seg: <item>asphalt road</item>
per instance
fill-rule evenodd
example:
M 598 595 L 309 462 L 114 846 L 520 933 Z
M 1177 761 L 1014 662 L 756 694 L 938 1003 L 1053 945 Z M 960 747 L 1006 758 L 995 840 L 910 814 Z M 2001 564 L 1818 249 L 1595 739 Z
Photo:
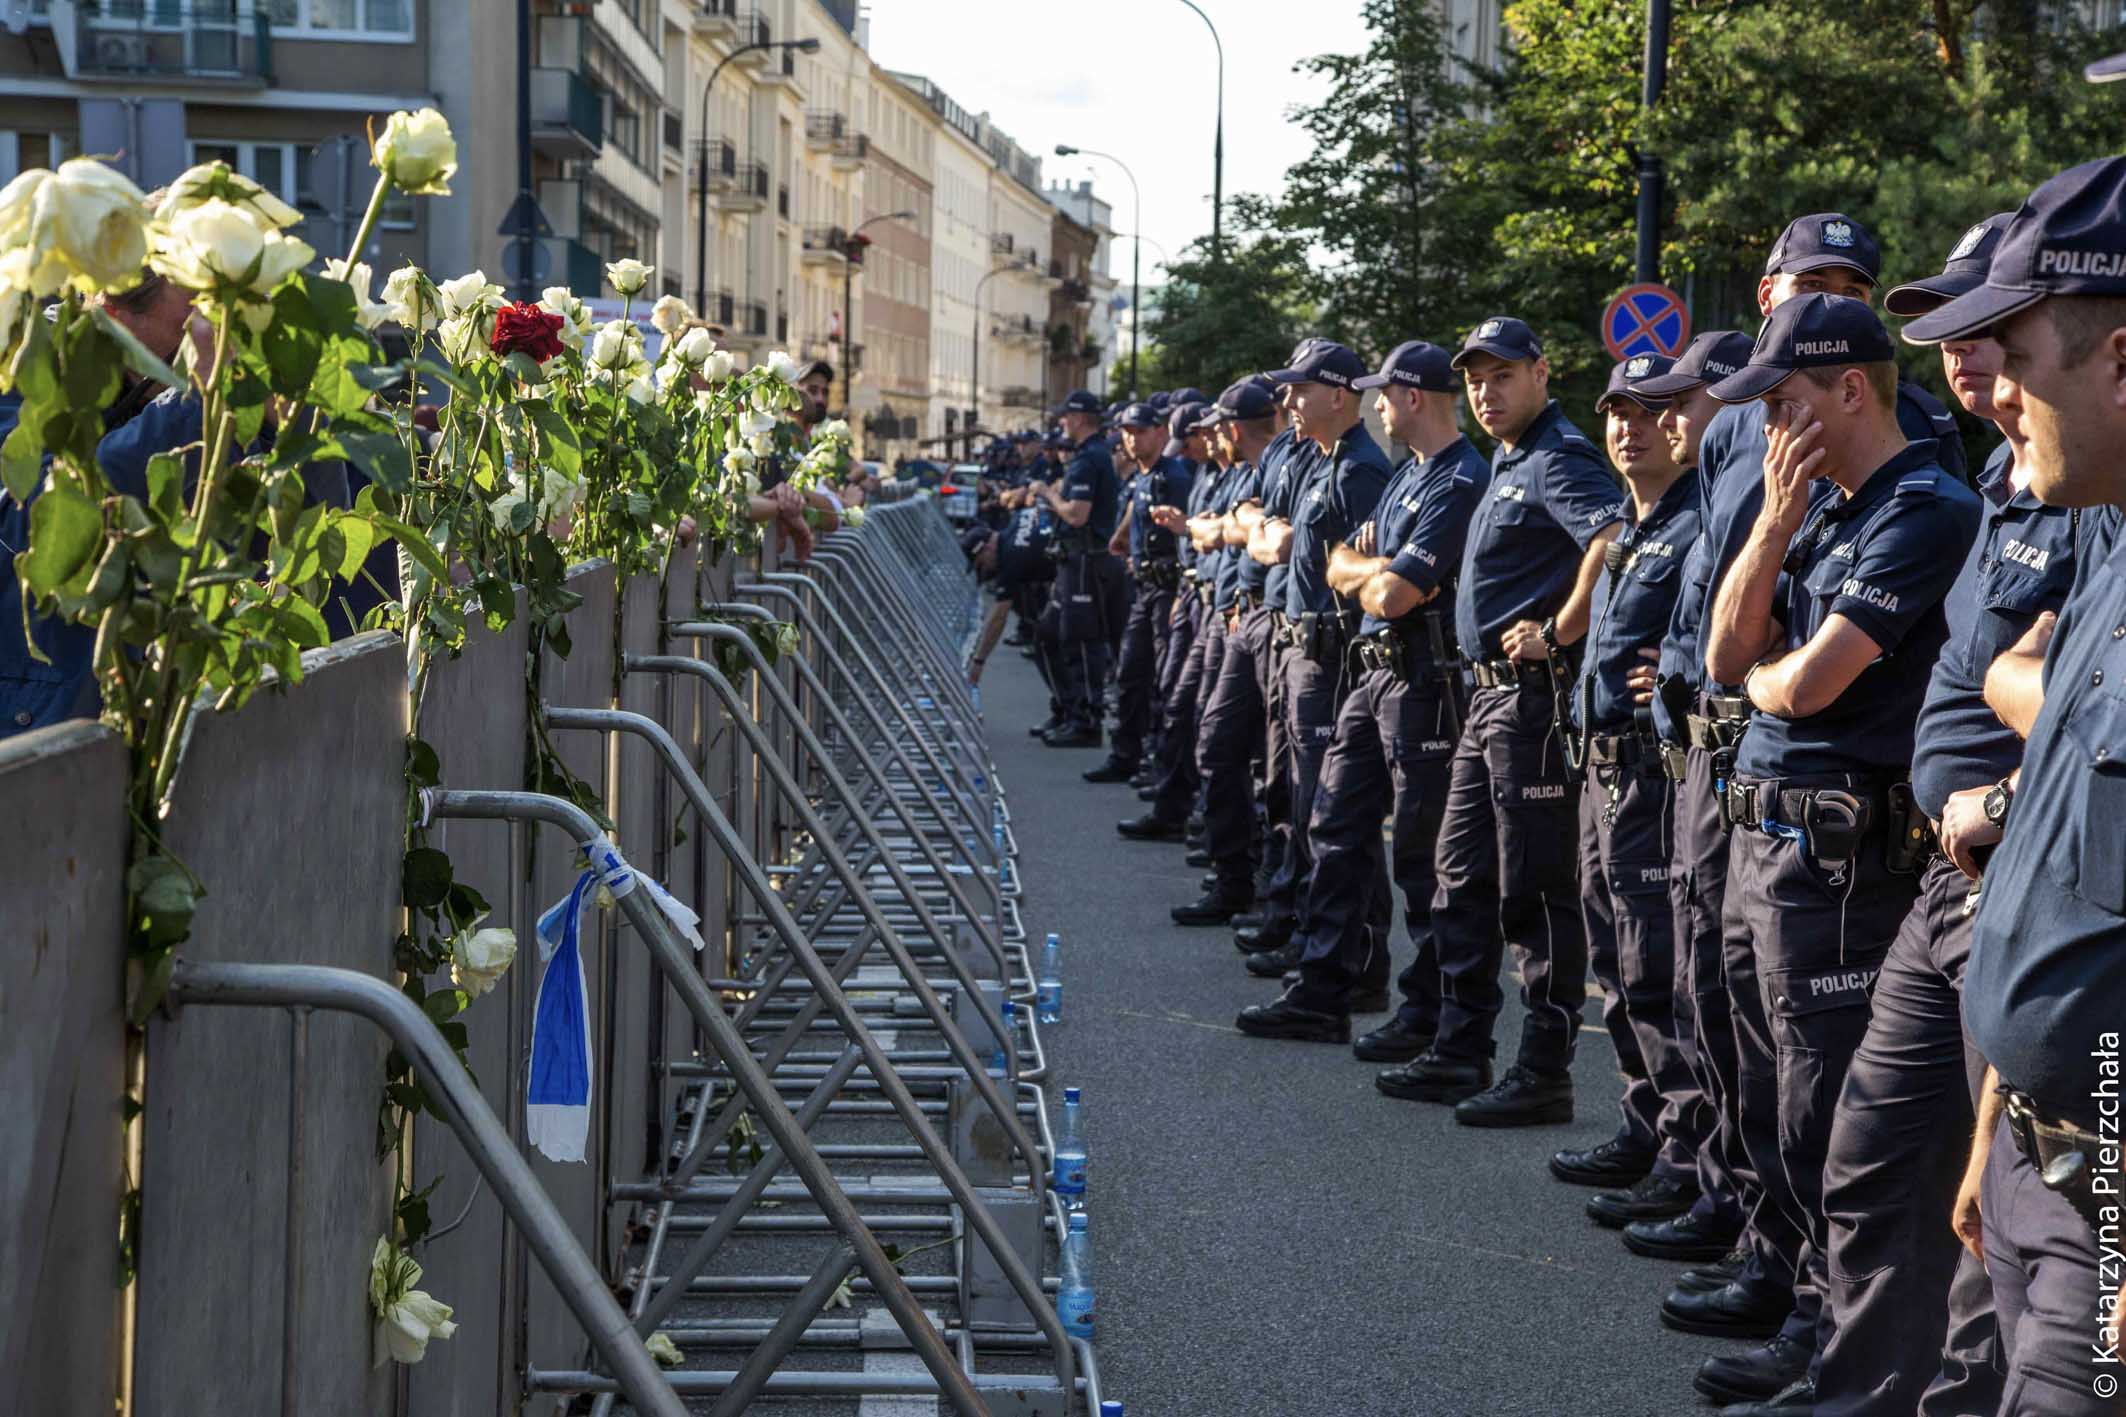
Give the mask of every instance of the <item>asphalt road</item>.
M 1584 1413 L 1607 1417 L 1703 1412 L 1688 1383 L 1701 1358 L 1738 1347 L 1666 1331 L 1655 1312 L 1676 1267 L 1634 1257 L 1581 1212 L 1588 1191 L 1554 1182 L 1544 1164 L 1555 1148 L 1595 1144 L 1612 1131 L 1621 1084 L 1592 999 L 1577 1061 L 1578 1119 L 1569 1126 L 1489 1133 L 1455 1126 L 1448 1109 L 1385 1099 L 1347 1048 L 1249 1039 L 1232 1028 L 1235 1012 L 1275 989 L 1244 974 L 1227 931 L 1176 928 L 1167 909 L 1197 893 L 1180 845 L 1123 843 L 1112 824 L 1140 808 L 1129 789 L 1082 782 L 1097 753 L 1046 749 L 1022 730 L 1045 714 L 1045 696 L 1029 662 L 1004 648 L 982 686 L 994 755 L 1013 815 L 1029 935 L 1060 931 L 1066 956 L 1064 1024 L 1044 1034 L 1060 1083 L 1083 1087 L 1087 1107 L 1100 1362 L 1107 1397 L 1124 1400 L 1132 1417 L 1436 1417 Z M 1509 977 L 1499 1054 L 1510 1059 L 1518 1026 L 1517 983 Z

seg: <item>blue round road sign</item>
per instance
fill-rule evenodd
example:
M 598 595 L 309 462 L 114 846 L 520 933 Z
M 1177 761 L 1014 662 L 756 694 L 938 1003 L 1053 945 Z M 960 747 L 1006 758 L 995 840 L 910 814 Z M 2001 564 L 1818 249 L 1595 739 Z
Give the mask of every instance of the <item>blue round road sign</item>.
M 1602 321 L 1603 343 L 1613 359 L 1621 360 L 1635 355 L 1656 354 L 1673 357 L 1683 350 L 1690 337 L 1690 321 L 1680 296 L 1665 285 L 1648 283 L 1633 285 L 1616 294 L 1605 310 Z

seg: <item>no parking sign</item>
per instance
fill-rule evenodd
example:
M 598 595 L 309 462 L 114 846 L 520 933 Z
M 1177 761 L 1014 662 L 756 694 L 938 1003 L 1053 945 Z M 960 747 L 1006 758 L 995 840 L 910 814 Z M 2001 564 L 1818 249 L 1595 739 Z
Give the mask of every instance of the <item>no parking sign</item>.
M 1637 355 L 1656 354 L 1673 357 L 1681 352 L 1690 338 L 1690 320 L 1680 295 L 1658 282 L 1631 285 L 1614 296 L 1604 311 L 1601 328 L 1604 344 L 1612 358 L 1620 360 Z

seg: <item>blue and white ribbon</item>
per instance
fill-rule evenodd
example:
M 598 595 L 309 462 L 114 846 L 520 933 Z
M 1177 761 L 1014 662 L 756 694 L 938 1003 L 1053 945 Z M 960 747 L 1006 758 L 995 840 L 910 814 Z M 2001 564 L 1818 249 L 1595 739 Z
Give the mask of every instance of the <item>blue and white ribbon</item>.
M 581 954 L 581 921 L 600 873 L 588 869 L 581 874 L 568 896 L 538 917 L 536 932 L 544 965 L 535 1004 L 526 1100 L 526 1139 L 550 1160 L 566 1162 L 583 1162 L 589 1128 L 592 1073 L 591 1032 L 586 981 Z

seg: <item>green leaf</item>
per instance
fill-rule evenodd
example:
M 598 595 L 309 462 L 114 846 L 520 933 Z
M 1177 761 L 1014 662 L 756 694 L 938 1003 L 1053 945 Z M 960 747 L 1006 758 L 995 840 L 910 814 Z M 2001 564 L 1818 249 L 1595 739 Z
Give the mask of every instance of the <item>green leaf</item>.
M 348 459 L 359 468 L 376 484 L 389 492 L 404 493 L 413 485 L 413 467 L 404 445 L 395 432 L 365 431 L 343 428 L 337 431 L 337 440 L 345 451 Z
M 282 603 L 277 617 L 283 633 L 297 646 L 303 649 L 321 648 L 330 642 L 330 633 L 320 612 L 307 601 L 299 597 L 290 597 Z
M 406 776 L 410 785 L 417 788 L 433 788 L 441 782 L 441 774 L 439 757 L 432 745 L 417 737 L 409 737 L 407 744 Z
M 378 537 L 377 529 L 368 518 L 353 514 L 343 514 L 333 517 L 332 528 L 341 538 L 340 556 L 336 563 L 328 560 L 328 567 L 344 581 L 352 582 L 359 573 Z
M 427 847 L 415 847 L 407 852 L 402 863 L 402 901 L 408 908 L 431 910 L 443 905 L 452 882 L 452 869 L 449 857 L 442 851 Z
M 324 341 L 317 314 L 299 279 L 285 283 L 273 297 L 273 318 L 261 337 L 261 347 L 268 364 L 272 391 L 285 398 L 298 399 L 308 394 L 323 352 Z
M 574 428 L 561 410 L 544 401 L 525 401 L 516 405 L 525 415 L 539 434 L 541 445 L 540 451 L 542 461 L 564 475 L 572 478 L 580 475 L 582 463 L 580 441 Z
M 155 513 L 166 522 L 175 522 L 185 514 L 184 500 L 186 468 L 183 456 L 173 452 L 162 452 L 154 455 L 149 461 L 147 472 L 149 494 L 148 503 Z
M 421 532 L 406 523 L 385 516 L 373 516 L 372 520 L 375 526 L 391 535 L 408 553 L 418 563 L 439 581 L 448 581 L 448 569 L 440 554 Z
M 44 455 L 44 411 L 25 404 L 21 411 L 21 420 L 0 446 L 0 481 L 17 502 L 27 502 L 35 492 L 43 471 Z
M 366 334 L 361 329 L 357 316 L 357 303 L 351 286 L 345 282 L 319 274 L 302 273 L 297 275 L 283 290 L 300 289 L 321 333 L 344 338 L 359 339 L 366 343 Z
M 490 913 L 489 903 L 481 893 L 465 883 L 454 881 L 444 908 L 454 927 L 461 930 L 469 928 L 477 921 Z
M 515 378 L 530 386 L 543 387 L 548 381 L 545 373 L 537 362 L 521 351 L 513 351 L 502 359 L 505 367 Z
M 186 387 L 187 381 L 150 350 L 126 327 L 110 317 L 102 307 L 90 307 L 90 314 L 98 329 L 117 345 L 125 366 L 137 374 L 171 388 Z
M 32 503 L 29 549 L 18 558 L 18 573 L 26 585 L 41 595 L 53 594 L 87 564 L 103 537 L 103 521 L 99 505 L 70 488 L 50 487 Z

